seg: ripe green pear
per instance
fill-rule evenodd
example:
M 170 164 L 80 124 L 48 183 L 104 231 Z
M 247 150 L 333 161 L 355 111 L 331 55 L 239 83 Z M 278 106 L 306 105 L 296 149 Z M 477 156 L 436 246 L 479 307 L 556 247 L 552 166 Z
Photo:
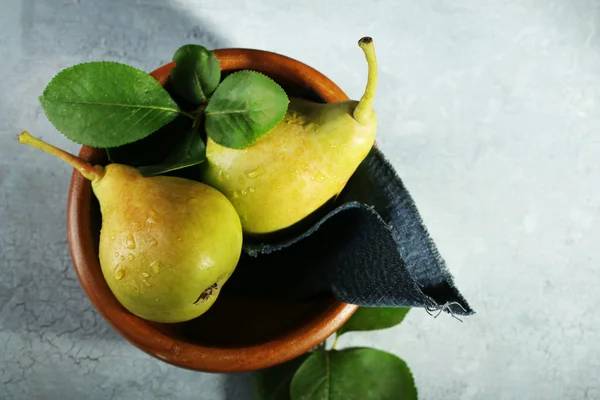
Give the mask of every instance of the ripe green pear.
M 278 125 L 251 145 L 243 149 L 231 149 L 218 144 L 209 138 L 207 142 L 207 160 L 202 167 L 202 180 L 221 191 L 231 202 L 240 216 L 244 232 L 250 234 L 262 234 L 275 232 L 288 227 L 302 220 L 341 192 L 359 165 L 366 157 L 374 144 L 377 127 L 377 119 L 373 107 L 377 78 L 377 63 L 372 40 L 367 37 L 360 40 L 359 45 L 364 52 L 368 63 L 368 80 L 365 92 L 360 101 L 352 100 L 323 104 L 297 98 L 291 98 L 286 115 Z
M 76 157 L 34 138 L 25 132 L 19 137 L 19 141 L 55 155 L 72 165 L 91 181 L 93 191 L 99 202 L 102 218 L 99 248 L 99 258 L 104 278 L 115 297 L 131 313 L 151 321 L 169 323 L 191 320 L 205 313 L 215 302 L 222 287 L 235 270 L 241 253 L 242 243 L 242 229 L 240 219 L 231 203 L 217 190 L 207 185 L 187 179 L 163 176 L 143 177 L 137 169 L 122 164 L 110 164 L 105 167 L 89 165 Z

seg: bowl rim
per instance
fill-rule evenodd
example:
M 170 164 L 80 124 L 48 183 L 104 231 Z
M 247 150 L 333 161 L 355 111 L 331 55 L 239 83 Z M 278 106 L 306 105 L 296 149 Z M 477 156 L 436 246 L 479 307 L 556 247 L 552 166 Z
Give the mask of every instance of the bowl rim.
M 347 321 L 359 306 L 342 302 L 332 297 L 328 300 L 332 303 L 318 316 L 305 325 L 267 342 L 249 346 L 224 348 L 204 346 L 169 336 L 147 321 L 128 312 L 115 298 L 102 278 L 100 286 L 94 284 L 102 274 L 94 247 L 89 216 L 92 196 L 91 183 L 75 170 L 72 174 L 68 193 L 67 216 L 68 241 L 74 268 L 80 283 L 91 303 L 107 322 L 123 337 L 137 348 L 158 359 L 173 365 L 192 370 L 221 373 L 253 371 L 280 364 L 306 353 L 327 339 Z M 262 50 L 239 48 L 227 48 L 213 50 L 220 62 L 223 70 L 249 68 L 255 68 L 266 64 L 276 64 L 281 72 L 287 74 L 293 73 L 296 78 L 306 83 L 327 102 L 347 100 L 347 95 L 331 80 L 310 66 L 284 55 Z M 175 62 L 170 62 L 149 73 L 164 85 Z M 102 150 L 82 146 L 78 156 L 90 162 L 100 157 Z M 106 296 L 107 291 L 112 295 Z

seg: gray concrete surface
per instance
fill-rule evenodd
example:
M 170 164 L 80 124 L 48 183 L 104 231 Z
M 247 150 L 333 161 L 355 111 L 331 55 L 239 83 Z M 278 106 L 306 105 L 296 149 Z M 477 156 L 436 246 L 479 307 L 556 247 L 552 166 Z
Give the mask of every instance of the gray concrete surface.
M 421 399 L 600 399 L 600 315 L 595 308 L 600 301 L 600 218 L 600 65 L 600 2 L 580 0 L 440 1 L 381 0 L 372 2 L 315 0 L 285 3 L 278 0 L 232 1 L 0 0 L 0 321 L 0 399 L 183 399 L 248 400 L 248 375 L 200 374 L 166 365 L 133 348 L 107 325 L 84 296 L 70 263 L 65 228 L 66 193 L 72 170 L 48 157 L 18 145 L 15 137 L 23 128 L 72 152 L 78 148 L 56 132 L 45 118 L 37 100 L 48 80 L 63 67 L 89 60 L 119 60 L 150 71 L 167 60 L 182 43 L 199 43 L 209 47 L 244 46 L 281 52 L 308 63 L 333 78 L 352 98 L 360 95 L 365 79 L 365 63 L 355 41 L 364 34 L 374 37 L 382 70 L 376 106 L 381 122 L 377 140 L 408 185 L 460 288 L 479 314 L 461 323 L 445 315 L 435 320 L 422 310 L 412 311 L 403 325 L 392 330 L 344 336 L 340 346 L 367 345 L 382 348 L 403 357 L 412 367 Z

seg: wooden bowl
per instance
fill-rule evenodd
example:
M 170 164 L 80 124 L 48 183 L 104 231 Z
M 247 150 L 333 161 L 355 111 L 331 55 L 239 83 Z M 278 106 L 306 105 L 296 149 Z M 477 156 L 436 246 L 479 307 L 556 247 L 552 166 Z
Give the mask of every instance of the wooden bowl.
M 357 307 L 339 301 L 332 297 L 305 301 L 238 295 L 224 291 L 209 311 L 197 319 L 185 323 L 169 324 L 154 323 L 140 318 L 130 313 L 117 301 L 104 280 L 97 255 L 101 219 L 98 204 L 89 183 L 79 172 L 73 171 L 68 198 L 68 239 L 74 266 L 82 287 L 97 310 L 124 338 L 143 351 L 168 363 L 185 368 L 208 372 L 237 372 L 257 370 L 279 364 L 294 358 L 312 349 L 330 336 L 353 314 Z M 220 49 L 214 51 L 220 61 L 223 75 L 241 69 L 252 69 L 263 73 L 275 80 L 290 94 L 331 102 L 349 99 L 345 93 L 329 79 L 309 66 L 288 57 L 265 51 L 245 49 Z M 83 146 L 79 154 L 81 158 L 95 164 L 107 163 L 104 151 Z M 168 63 L 150 74 L 164 85 L 175 63 Z

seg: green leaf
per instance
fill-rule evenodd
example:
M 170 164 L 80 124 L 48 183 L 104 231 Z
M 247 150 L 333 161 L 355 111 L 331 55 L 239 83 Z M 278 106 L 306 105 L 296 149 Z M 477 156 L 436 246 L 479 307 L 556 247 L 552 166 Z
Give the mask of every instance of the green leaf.
M 351 317 L 338 331 L 338 335 L 342 335 L 344 333 L 354 331 L 367 331 L 384 329 L 392 327 L 401 323 L 411 308 L 398 308 L 376 307 L 359 307 L 355 313 Z
M 214 53 L 199 45 L 186 45 L 179 48 L 174 54 L 173 59 L 177 65 L 171 70 L 170 76 L 174 87 L 177 92 L 188 101 L 197 105 L 200 105 L 206 102 L 211 94 L 219 84 L 221 76 L 220 63 Z
M 309 357 L 307 353 L 287 362 L 267 369 L 255 371 L 252 376 L 252 400 L 290 400 L 290 384 L 293 377 L 299 366 Z
M 217 88 L 210 99 L 205 111 L 205 128 L 209 137 L 217 143 L 223 146 L 236 149 L 242 149 L 252 144 L 278 124 L 284 118 L 289 102 L 287 95 L 279 85 L 266 76 L 257 72 L 244 70 L 228 76 Z
M 134 142 L 147 136 L 175 118 L 181 112 L 166 90 L 156 80 L 145 72 L 124 64 L 112 62 L 90 62 L 73 66 L 58 73 L 46 87 L 40 99 L 41 104 L 47 117 L 54 126 L 68 138 L 76 143 L 99 148 L 110 148 Z
M 203 140 L 200 134 L 190 127 L 187 131 L 175 132 L 176 138 L 169 148 L 169 154 L 161 163 L 138 167 L 143 176 L 153 176 L 199 164 L 203 162 L 206 158 L 206 148 Z
M 300 367 L 292 379 L 290 392 L 292 400 L 346 400 L 350 399 L 371 400 L 417 400 L 417 392 L 412 374 L 404 361 L 394 355 L 380 350 L 368 348 L 354 348 L 337 351 L 319 351 L 312 354 Z

